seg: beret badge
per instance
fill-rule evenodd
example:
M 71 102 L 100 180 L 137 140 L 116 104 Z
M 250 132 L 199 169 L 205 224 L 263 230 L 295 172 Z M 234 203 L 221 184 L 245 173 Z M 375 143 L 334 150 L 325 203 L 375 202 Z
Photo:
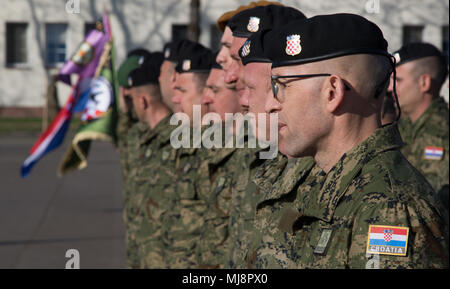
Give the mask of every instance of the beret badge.
M 397 51 L 397 53 L 393 53 L 395 54 L 393 55 L 397 64 L 398 63 L 401 61 L 400 55 Z
M 166 59 L 170 57 L 170 48 L 166 48 L 164 52 L 164 56 Z
M 298 55 L 301 51 L 302 49 L 300 43 L 300 35 L 296 34 L 292 35 L 287 36 L 286 48 L 285 50 L 288 55 L 293 56 Z
M 189 59 L 185 59 L 183 62 L 182 67 L 183 71 L 189 71 L 191 67 L 191 61 Z
M 248 31 L 253 32 L 257 32 L 259 30 L 260 18 L 256 17 L 250 17 L 249 20 L 249 22 L 247 26 Z
M 128 84 L 130 87 L 133 86 L 133 82 L 131 77 L 129 75 L 128 80 Z
M 251 40 L 247 40 L 244 44 L 242 48 L 241 55 L 241 57 L 245 57 L 249 55 L 250 51 Z

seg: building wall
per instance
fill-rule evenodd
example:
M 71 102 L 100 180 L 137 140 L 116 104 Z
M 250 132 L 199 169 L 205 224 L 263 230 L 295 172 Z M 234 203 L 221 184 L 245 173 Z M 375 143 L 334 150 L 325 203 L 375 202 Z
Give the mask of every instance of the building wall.
M 116 46 L 118 64 L 122 62 L 128 50 L 138 47 L 142 47 L 152 50 L 161 50 L 165 42 L 170 41 L 172 24 L 187 24 L 189 20 L 189 0 L 109 0 L 105 1 L 80 0 L 80 14 L 71 14 L 66 12 L 66 0 L 0 0 L 1 5 L 0 14 L 0 107 L 24 107 L 35 108 L 44 106 L 48 74 L 58 70 L 45 68 L 45 23 L 68 23 L 66 56 L 69 57 L 76 49 L 84 37 L 84 23 L 93 22 L 102 16 L 104 2 L 109 6 L 111 14 L 111 23 Z M 425 25 L 423 40 L 430 42 L 442 49 L 442 25 L 448 25 L 448 0 L 289 0 L 283 0 L 283 4 L 298 8 L 310 17 L 319 14 L 341 13 L 345 12 L 360 14 L 379 25 L 388 41 L 390 52 L 398 49 L 402 44 L 402 26 L 407 25 Z M 6 22 L 28 22 L 27 34 L 28 60 L 27 66 L 23 68 L 11 68 L 6 66 Z M 238 6 L 246 4 L 250 1 L 226 0 L 201 0 L 201 31 L 200 42 L 206 46 L 210 45 L 210 27 L 222 13 L 234 9 Z M 64 103 L 71 89 L 63 84 L 58 84 L 60 105 Z M 443 93 L 448 100 L 448 85 L 444 85 Z M 379 10 L 375 9 L 374 3 L 379 3 Z

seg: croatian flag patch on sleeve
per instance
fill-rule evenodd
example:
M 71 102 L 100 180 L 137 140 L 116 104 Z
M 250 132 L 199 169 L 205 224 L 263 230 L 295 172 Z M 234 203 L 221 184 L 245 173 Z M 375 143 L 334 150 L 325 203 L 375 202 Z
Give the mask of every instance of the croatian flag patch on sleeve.
M 380 254 L 389 255 L 406 256 L 409 228 L 407 227 L 388 226 L 376 225 L 370 225 L 368 235 L 367 248 L 366 252 L 372 254 Z
M 426 148 L 425 146 L 424 155 L 425 159 L 434 160 L 441 160 L 443 156 L 444 150 L 442 147 L 427 146 Z

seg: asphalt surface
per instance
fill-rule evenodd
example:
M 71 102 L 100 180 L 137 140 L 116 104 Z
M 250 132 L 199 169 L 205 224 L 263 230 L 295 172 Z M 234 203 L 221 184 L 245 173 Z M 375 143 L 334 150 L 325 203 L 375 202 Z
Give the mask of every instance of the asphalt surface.
M 87 169 L 72 172 L 61 178 L 57 177 L 56 171 L 71 139 L 71 135 L 66 136 L 65 143 L 56 150 L 47 155 L 36 164 L 28 177 L 23 180 L 20 176 L 20 168 L 39 134 L 17 134 L 0 135 L 0 268 L 55 268 L 64 269 L 70 258 L 66 258 L 66 250 L 77 249 L 80 256 L 80 268 L 125 268 L 125 253 L 124 226 L 122 220 L 122 199 L 120 169 L 118 155 L 112 144 L 101 142 L 93 142 L 89 156 Z

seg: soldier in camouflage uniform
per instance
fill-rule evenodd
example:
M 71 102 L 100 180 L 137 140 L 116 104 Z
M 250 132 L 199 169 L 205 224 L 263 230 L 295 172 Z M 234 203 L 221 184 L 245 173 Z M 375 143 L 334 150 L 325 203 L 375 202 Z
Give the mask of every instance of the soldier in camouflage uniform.
M 122 175 L 123 197 L 123 218 L 126 230 L 126 260 L 128 268 L 135 268 L 138 264 L 137 247 L 132 233 L 130 233 L 129 226 L 130 214 L 129 199 L 132 191 L 130 186 L 133 184 L 132 178 L 136 173 L 134 165 L 139 158 L 137 150 L 139 139 L 142 135 L 146 133 L 148 129 L 148 125 L 138 121 L 132 102 L 130 88 L 128 81 L 129 74 L 134 70 L 140 66 L 139 62 L 146 58 L 150 57 L 150 52 L 143 49 L 136 49 L 129 52 L 125 61 L 119 68 L 118 73 L 118 79 L 120 87 L 120 104 L 119 119 L 117 128 L 119 155 Z
M 426 178 L 441 198 L 448 209 L 449 167 L 449 112 L 448 107 L 443 98 L 439 97 L 439 93 L 448 73 L 444 57 L 440 51 L 432 45 L 427 43 L 411 43 L 403 47 L 393 55 L 397 57 L 397 90 L 399 97 L 399 102 L 403 117 L 399 123 L 399 129 L 405 144 L 401 151 L 412 165 L 418 169 Z
M 212 62 L 212 54 L 210 50 L 197 43 L 185 40 L 179 47 L 178 62 L 176 68 L 177 73 L 174 87 L 175 91 L 172 100 L 179 111 L 184 113 L 189 117 L 182 119 L 182 124 L 174 130 L 173 134 L 177 137 L 177 132 L 185 128 L 190 132 L 188 139 L 190 143 L 188 147 L 181 147 L 177 149 L 174 171 L 177 177 L 172 182 L 171 193 L 167 196 L 170 200 L 170 209 L 162 218 L 163 229 L 162 235 L 164 244 L 166 268 L 193 268 L 198 266 L 195 255 L 195 250 L 203 223 L 202 218 L 209 195 L 209 185 L 199 185 L 200 177 L 208 175 L 208 167 L 202 149 L 196 146 L 201 139 L 194 138 L 194 130 L 200 130 L 200 127 L 192 127 L 194 109 L 192 105 L 201 105 L 202 93 Z M 201 112 L 205 113 L 207 107 L 201 106 Z
M 259 24 L 263 30 L 250 36 L 238 52 L 233 41 L 232 52 L 240 58 L 243 64 L 241 77 L 237 81 L 237 88 L 242 84 L 246 87 L 245 93 L 241 94 L 240 102 L 244 109 L 254 115 L 264 114 L 265 97 L 273 97 L 270 82 L 270 60 L 264 57 L 260 40 L 260 35 L 273 28 L 281 26 L 295 19 L 302 19 L 306 17 L 299 11 L 290 7 L 266 6 L 247 10 L 236 15 L 230 20 L 233 31 L 236 35 L 245 35 L 244 31 L 249 27 L 233 23 L 245 23 L 234 18 L 242 17 L 245 21 L 252 15 L 260 18 Z M 235 177 L 236 181 L 232 197 L 232 210 L 230 216 L 230 247 L 226 262 L 226 268 L 243 268 L 244 255 L 248 244 L 246 237 L 254 231 L 252 221 L 255 215 L 257 201 L 261 195 L 251 180 L 260 166 L 265 167 L 269 175 L 273 177 L 274 182 L 280 175 L 288 159 L 279 153 L 276 157 L 277 148 L 267 161 L 267 157 L 259 158 L 263 154 L 271 154 L 265 150 L 242 151 L 243 157 L 246 161 L 241 163 L 243 167 Z M 268 137 L 271 141 L 276 131 L 270 131 L 269 115 L 266 115 L 266 121 L 265 126 L 258 125 L 258 119 L 256 119 L 255 133 L 260 141 L 267 142 Z M 257 15 L 260 10 L 262 15 Z M 265 131 L 260 131 L 265 127 Z
M 279 150 L 295 157 L 312 155 L 317 163 L 301 185 L 290 194 L 282 186 L 265 197 L 257 206 L 256 228 L 264 231 L 255 233 L 247 257 L 249 267 L 258 268 L 282 267 L 287 268 L 448 268 L 448 237 L 439 206 L 435 200 L 433 190 L 420 173 L 409 164 L 399 150 L 402 144 L 396 124 L 380 127 L 379 114 L 391 71 L 387 50 L 387 44 L 380 29 L 373 23 L 360 16 L 349 14 L 315 16 L 307 20 L 295 21 L 280 29 L 275 29 L 264 36 L 264 50 L 272 62 L 272 86 L 275 98 L 266 101 L 267 112 L 278 112 L 280 121 L 279 134 Z M 301 173 L 297 178 L 306 178 Z

